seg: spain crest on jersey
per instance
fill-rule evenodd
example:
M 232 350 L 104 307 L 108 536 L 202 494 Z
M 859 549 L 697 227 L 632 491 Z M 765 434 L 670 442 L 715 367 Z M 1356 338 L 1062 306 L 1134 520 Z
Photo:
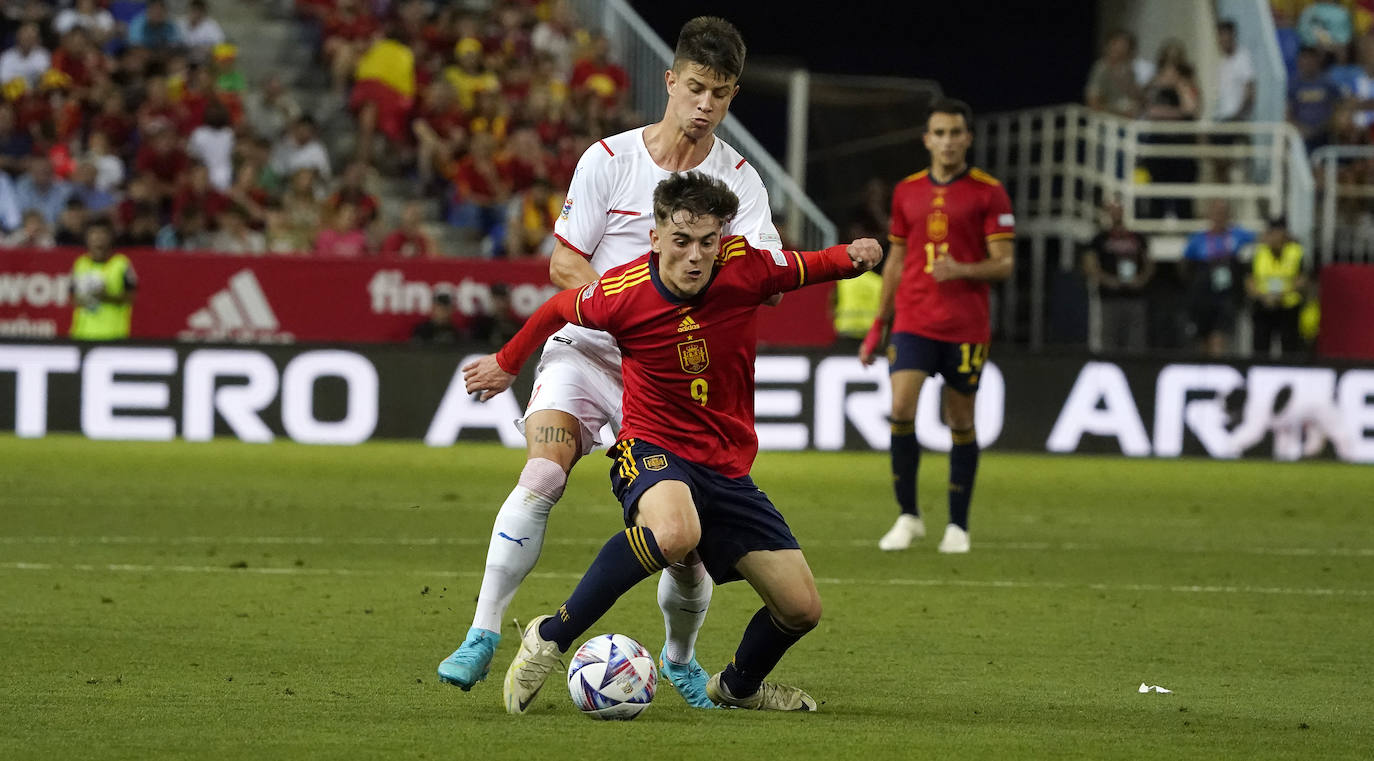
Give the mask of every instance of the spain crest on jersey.
M 929 213 L 927 217 L 927 236 L 930 241 L 941 241 L 948 235 L 949 227 L 949 222 L 948 217 L 943 211 L 934 210 Z
M 698 374 L 704 371 L 709 366 L 709 358 L 705 339 L 696 339 L 677 344 L 681 367 L 684 372 L 691 374 Z

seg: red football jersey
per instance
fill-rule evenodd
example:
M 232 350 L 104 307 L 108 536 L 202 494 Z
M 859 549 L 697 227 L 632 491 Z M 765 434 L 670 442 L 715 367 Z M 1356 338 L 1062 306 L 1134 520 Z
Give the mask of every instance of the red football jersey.
M 599 280 L 577 290 L 564 291 L 535 313 L 516 337 L 496 356 L 500 366 L 516 372 L 536 346 L 566 322 L 609 332 L 617 339 L 622 353 L 623 419 L 619 439 L 642 439 L 734 479 L 748 474 L 759 447 L 754 428 L 754 371 L 757 311 L 767 296 L 809 284 L 858 275 L 843 245 L 818 252 L 760 250 L 750 247 L 742 236 L 725 236 L 709 286 L 690 300 L 679 299 L 658 278 L 657 255 L 649 254 L 606 272 Z
M 1014 221 L 1009 198 L 998 180 L 974 167 L 945 184 L 935 183 L 927 170 L 908 176 L 894 189 L 890 233 L 891 241 L 907 243 L 907 252 L 895 303 L 894 332 L 914 333 L 937 340 L 961 343 L 988 343 L 990 336 L 988 297 L 989 282 L 961 278 L 940 283 L 931 276 L 934 260 L 945 255 L 962 262 L 978 262 L 987 258 L 987 241 L 1014 238 Z

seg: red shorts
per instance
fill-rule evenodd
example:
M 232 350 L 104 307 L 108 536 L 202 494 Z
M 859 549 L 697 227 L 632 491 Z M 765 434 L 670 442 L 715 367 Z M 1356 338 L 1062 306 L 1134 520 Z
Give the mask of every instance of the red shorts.
M 410 117 L 412 106 L 412 99 L 405 96 L 383 83 L 375 80 L 359 80 L 353 87 L 348 108 L 355 113 L 359 111 L 365 103 L 373 103 L 377 109 L 377 128 L 390 139 L 398 142 L 406 140 L 410 133 Z

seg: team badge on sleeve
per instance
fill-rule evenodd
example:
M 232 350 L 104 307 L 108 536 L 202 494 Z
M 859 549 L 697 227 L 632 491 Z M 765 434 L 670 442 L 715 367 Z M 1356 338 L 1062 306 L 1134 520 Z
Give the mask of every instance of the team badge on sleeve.
M 564 220 L 568 220 L 573 206 L 574 201 L 571 195 L 566 197 L 560 213 L 560 218 Z
M 696 339 L 677 344 L 682 370 L 689 374 L 698 374 L 704 371 L 709 366 L 709 358 L 705 339 Z

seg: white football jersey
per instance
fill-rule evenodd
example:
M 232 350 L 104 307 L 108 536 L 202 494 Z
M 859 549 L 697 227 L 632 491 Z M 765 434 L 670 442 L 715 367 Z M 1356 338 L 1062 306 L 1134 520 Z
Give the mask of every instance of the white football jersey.
M 553 232 L 563 244 L 586 257 L 598 274 L 636 259 L 651 249 L 649 233 L 653 225 L 652 199 L 656 185 L 673 174 L 657 165 L 647 149 L 642 127 L 603 139 L 589 147 L 579 161 L 563 206 Z M 739 199 L 739 210 L 734 220 L 725 226 L 725 234 L 743 235 L 755 248 L 776 249 L 780 243 L 766 191 L 758 172 L 733 148 L 717 135 L 707 156 L 694 170 L 724 181 Z M 545 354 L 565 346 L 618 368 L 619 350 L 610 334 L 570 325 L 560 330 L 545 346 Z

